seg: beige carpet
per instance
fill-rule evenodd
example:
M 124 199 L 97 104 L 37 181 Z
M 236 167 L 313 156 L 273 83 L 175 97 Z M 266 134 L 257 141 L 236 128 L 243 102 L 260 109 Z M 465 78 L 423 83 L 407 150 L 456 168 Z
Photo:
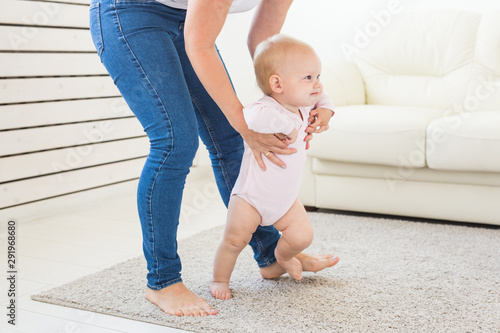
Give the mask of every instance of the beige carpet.
M 219 310 L 220 315 L 204 318 L 174 317 L 166 315 L 144 299 L 145 275 L 145 261 L 141 258 L 133 259 L 87 277 L 33 296 L 34 300 L 123 317 L 198 332 L 457 332 L 500 332 L 500 229 L 438 224 L 316 212 L 309 214 L 315 230 L 315 239 L 308 252 L 313 254 L 336 253 L 342 258 L 336 267 L 316 274 L 306 273 L 303 281 L 299 283 L 286 276 L 273 280 L 263 280 L 259 275 L 250 250 L 246 249 L 239 258 L 232 283 L 233 299 L 229 301 L 214 300 L 208 292 L 213 254 L 222 234 L 221 227 L 208 231 L 181 242 L 179 247 L 184 266 L 183 275 L 186 284 Z

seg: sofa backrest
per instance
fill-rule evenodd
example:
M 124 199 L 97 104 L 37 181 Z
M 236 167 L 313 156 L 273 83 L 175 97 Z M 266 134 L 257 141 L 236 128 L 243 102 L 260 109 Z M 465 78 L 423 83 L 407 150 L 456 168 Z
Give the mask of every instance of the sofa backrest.
M 485 13 L 481 19 L 477 35 L 475 55 L 471 73 L 471 79 L 464 102 L 464 106 L 467 111 L 484 110 L 500 110 L 500 11 Z
M 486 14 L 462 11 L 428 11 L 395 15 L 389 24 L 384 27 L 379 35 L 373 37 L 369 44 L 355 60 L 365 83 L 367 104 L 377 104 L 430 107 L 463 112 L 464 107 L 467 111 L 495 108 L 500 108 L 500 86 L 494 89 L 483 82 L 500 82 L 500 11 Z M 473 98 L 478 91 L 482 98 L 479 102 Z M 482 84 L 487 87 L 478 88 Z

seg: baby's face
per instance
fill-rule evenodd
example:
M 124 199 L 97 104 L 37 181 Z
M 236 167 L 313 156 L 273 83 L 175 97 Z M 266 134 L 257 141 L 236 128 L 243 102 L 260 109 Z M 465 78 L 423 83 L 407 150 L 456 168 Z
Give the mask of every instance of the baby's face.
M 321 71 L 321 63 L 314 51 L 307 49 L 294 50 L 288 54 L 280 71 L 280 75 L 282 79 L 282 85 L 283 89 L 282 98 L 283 102 L 292 107 L 296 108 L 310 106 L 314 105 L 318 100 L 323 90 L 322 84 L 319 79 Z

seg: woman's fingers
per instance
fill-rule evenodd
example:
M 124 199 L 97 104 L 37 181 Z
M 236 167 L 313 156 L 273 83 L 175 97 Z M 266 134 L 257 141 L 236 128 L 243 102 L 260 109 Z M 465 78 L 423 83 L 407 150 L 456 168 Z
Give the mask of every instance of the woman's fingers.
M 254 153 L 254 155 L 258 164 L 260 168 L 264 171 L 266 170 L 265 164 L 262 157 L 263 156 L 273 163 L 284 169 L 285 167 L 286 169 L 286 164 L 280 159 L 273 153 L 273 152 L 269 151 L 268 152 L 259 154 Z
M 286 149 L 280 148 L 273 148 L 273 152 L 277 154 L 285 155 L 289 155 L 295 153 L 296 153 L 297 150 L 294 148 L 284 148 Z
M 276 148 L 282 149 L 286 149 L 287 148 L 289 144 L 285 135 L 281 133 L 276 133 L 278 134 L 272 134 L 274 135 L 268 137 L 269 141 L 266 142 L 267 146 L 268 146 L 269 150 L 275 151 Z
M 260 168 L 264 171 L 266 170 L 266 168 L 263 160 L 261 156 L 261 153 L 255 152 L 257 151 L 252 150 L 252 151 L 257 162 Z
M 280 154 L 289 154 L 294 153 L 295 149 L 292 150 L 288 148 L 289 143 L 287 142 L 286 137 L 282 134 L 258 134 L 262 136 L 259 141 L 263 153 L 270 151 Z M 282 139 L 278 136 L 281 135 Z
M 281 141 L 282 141 L 286 140 L 286 136 L 284 134 L 280 133 L 275 133 L 274 136 L 280 140 Z
M 284 169 L 286 168 L 286 164 L 281 160 L 272 152 L 271 153 L 266 155 L 267 158 L 273 163 L 279 166 Z
M 306 150 L 308 150 L 310 146 L 310 142 L 313 138 L 313 135 L 312 134 L 308 134 L 304 139 L 304 140 L 306 143 Z
M 310 117 L 308 118 L 309 124 L 306 130 L 307 133 L 320 133 L 329 129 L 329 122 L 333 114 L 332 114 L 331 110 L 325 109 L 315 109 L 310 112 Z
M 306 132 L 310 134 L 313 133 L 317 132 L 321 127 L 321 125 L 319 119 L 318 119 L 311 123 L 310 123 L 306 129 Z
M 317 126 L 315 130 L 315 133 L 320 133 L 329 129 L 329 125 L 327 124 L 322 126 Z
M 307 127 L 306 132 L 310 134 L 315 133 L 320 133 L 329 129 L 329 125 L 327 124 L 322 125 L 313 123 L 314 124 L 311 124 Z
M 282 168 L 286 168 L 285 163 L 274 154 L 289 155 L 295 153 L 296 149 L 292 148 L 288 148 L 288 143 L 285 142 L 286 140 L 283 135 L 283 141 L 277 135 L 273 134 L 266 134 L 258 133 L 251 131 L 253 133 L 245 137 L 245 139 L 249 145 L 260 168 L 265 171 L 266 169 L 265 164 L 263 160 L 263 155 L 271 162 L 277 165 Z

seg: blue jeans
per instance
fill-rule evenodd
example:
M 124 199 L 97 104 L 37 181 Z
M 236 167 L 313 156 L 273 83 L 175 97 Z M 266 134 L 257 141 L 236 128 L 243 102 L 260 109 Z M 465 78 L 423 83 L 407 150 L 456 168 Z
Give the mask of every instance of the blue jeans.
M 150 142 L 150 151 L 139 180 L 137 201 L 143 236 L 143 248 L 148 270 L 148 287 L 157 290 L 181 281 L 181 262 L 177 252 L 177 235 L 182 195 L 186 178 L 198 147 L 198 134 L 208 150 L 220 195 L 227 206 L 232 188 L 238 175 L 243 152 L 243 141 L 240 135 L 232 128 L 222 112 L 208 94 L 195 74 L 185 52 L 183 29 L 186 11 L 168 7 L 152 0 L 92 0 L 90 7 L 90 29 L 92 38 L 102 62 L 127 103 L 144 128 Z M 259 227 L 250 243 L 260 268 L 275 263 L 274 250 L 280 235 L 274 227 Z

